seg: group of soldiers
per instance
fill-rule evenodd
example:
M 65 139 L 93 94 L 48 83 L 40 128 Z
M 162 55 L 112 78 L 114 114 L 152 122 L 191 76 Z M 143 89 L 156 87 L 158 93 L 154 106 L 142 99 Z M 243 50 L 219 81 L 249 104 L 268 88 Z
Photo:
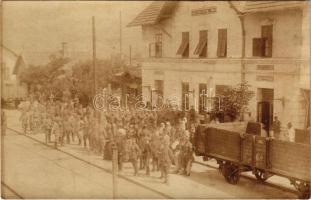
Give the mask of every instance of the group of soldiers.
M 122 172 L 123 162 L 129 162 L 133 165 L 134 175 L 138 174 L 139 170 L 144 170 L 146 175 L 150 176 L 151 171 L 160 171 L 165 183 L 168 183 L 168 174 L 170 173 L 171 165 L 175 165 L 175 173 L 190 175 L 191 166 L 194 159 L 192 142 L 195 129 L 195 124 L 189 123 L 186 116 L 177 112 L 170 113 L 171 118 L 168 117 L 169 113 L 150 111 L 140 111 L 136 110 L 128 111 L 96 111 L 91 105 L 84 107 L 75 99 L 64 101 L 54 101 L 53 99 L 41 100 L 33 100 L 26 106 L 22 107 L 22 113 L 21 120 L 26 133 L 28 129 L 35 131 L 41 131 L 45 133 L 45 139 L 46 143 L 54 143 L 55 148 L 68 144 L 73 144 L 80 145 L 97 154 L 103 156 L 103 159 L 111 159 L 112 151 L 112 147 L 117 148 L 118 160 L 118 168 Z

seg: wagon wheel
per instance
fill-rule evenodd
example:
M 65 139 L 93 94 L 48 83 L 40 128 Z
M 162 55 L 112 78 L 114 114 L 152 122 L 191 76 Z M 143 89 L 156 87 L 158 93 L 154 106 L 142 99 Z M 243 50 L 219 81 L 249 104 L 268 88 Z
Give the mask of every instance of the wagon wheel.
M 291 180 L 291 185 L 292 183 L 297 190 L 298 190 L 299 194 L 299 198 L 302 199 L 309 199 L 310 197 L 310 183 L 308 182 L 303 181 Z
M 239 167 L 231 163 L 227 163 L 223 166 L 225 167 L 224 175 L 227 182 L 231 184 L 235 184 L 234 185 L 238 183 L 240 176 L 240 171 Z
M 302 199 L 310 199 L 310 188 L 307 189 L 302 191 L 299 191 L 299 198 Z
M 224 161 L 217 160 L 217 164 L 219 164 L 219 165 L 218 169 L 220 173 L 224 176 L 225 176 L 226 170 L 225 163 L 222 162 Z
M 263 170 L 259 169 L 256 169 L 254 173 L 256 178 L 261 182 L 265 182 L 269 177 L 267 172 Z

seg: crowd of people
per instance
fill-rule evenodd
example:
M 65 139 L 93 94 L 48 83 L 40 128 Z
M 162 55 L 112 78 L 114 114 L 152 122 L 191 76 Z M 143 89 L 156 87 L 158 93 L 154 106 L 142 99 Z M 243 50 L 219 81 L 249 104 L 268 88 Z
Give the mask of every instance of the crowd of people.
M 112 147 L 117 148 L 118 160 L 118 167 L 121 172 L 124 161 L 132 163 L 134 175 L 138 174 L 141 169 L 149 177 L 151 172 L 160 171 L 165 183 L 168 183 L 168 177 L 172 164 L 175 165 L 173 172 L 190 176 L 191 165 L 194 159 L 193 154 L 193 138 L 195 130 L 195 122 L 183 113 L 178 111 L 160 111 L 162 112 L 151 111 L 125 110 L 101 111 L 95 110 L 91 104 L 85 107 L 80 104 L 78 99 L 57 100 L 49 98 L 45 99 L 39 99 L 33 98 L 24 103 L 20 108 L 22 112 L 20 119 L 25 132 L 44 132 L 45 136 L 45 143 L 54 145 L 55 148 L 68 144 L 78 145 L 103 157 L 103 159 L 111 159 L 112 155 Z

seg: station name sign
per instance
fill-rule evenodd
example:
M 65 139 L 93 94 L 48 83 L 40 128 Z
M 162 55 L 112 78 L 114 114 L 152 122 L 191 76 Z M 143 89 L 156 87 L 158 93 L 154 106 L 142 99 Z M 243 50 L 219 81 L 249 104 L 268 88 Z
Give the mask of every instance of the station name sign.
M 206 8 L 193 9 L 191 12 L 191 14 L 192 16 L 205 15 L 209 14 L 216 13 L 217 10 L 216 7 L 204 7 Z
M 274 76 L 267 76 L 261 75 L 257 75 L 256 78 L 257 81 L 264 81 L 273 82 L 274 80 Z

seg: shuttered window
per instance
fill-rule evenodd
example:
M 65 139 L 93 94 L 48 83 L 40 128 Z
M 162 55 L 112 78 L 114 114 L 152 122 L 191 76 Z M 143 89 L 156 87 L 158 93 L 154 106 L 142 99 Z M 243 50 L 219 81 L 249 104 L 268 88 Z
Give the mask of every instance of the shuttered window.
M 149 46 L 149 57 L 153 57 L 160 58 L 162 57 L 162 34 L 156 34 L 155 37 L 155 42 L 150 43 Z
M 177 52 L 177 55 L 183 55 L 181 56 L 185 58 L 189 57 L 189 32 L 182 32 L 182 39 L 181 44 Z
M 154 82 L 156 93 L 157 95 L 155 96 L 157 105 L 162 105 L 163 101 L 164 87 L 164 81 L 162 80 L 155 80 Z
M 156 55 L 156 44 L 154 43 L 150 43 L 149 46 L 149 57 L 155 57 Z
M 263 27 L 262 25 L 261 32 L 262 38 L 265 39 L 264 47 L 264 51 L 263 56 L 266 57 L 272 57 L 272 50 L 273 34 L 273 25 L 264 25 Z
M 207 30 L 201 30 L 199 33 L 199 42 L 194 52 L 195 55 L 199 55 L 199 57 L 207 57 L 207 36 L 208 38 Z
M 207 84 L 204 83 L 200 83 L 199 86 L 199 112 L 200 114 L 204 113 L 205 110 L 207 97 L 206 98 L 207 92 Z
M 162 34 L 156 34 L 155 37 L 155 57 L 162 57 Z
M 263 56 L 264 52 L 265 39 L 261 38 L 253 38 L 253 56 L 257 56 L 259 57 Z
M 218 32 L 218 41 L 217 56 L 220 57 L 226 57 L 227 55 L 227 29 L 219 29 Z
M 182 82 L 182 110 L 189 110 L 189 83 L 187 82 Z

